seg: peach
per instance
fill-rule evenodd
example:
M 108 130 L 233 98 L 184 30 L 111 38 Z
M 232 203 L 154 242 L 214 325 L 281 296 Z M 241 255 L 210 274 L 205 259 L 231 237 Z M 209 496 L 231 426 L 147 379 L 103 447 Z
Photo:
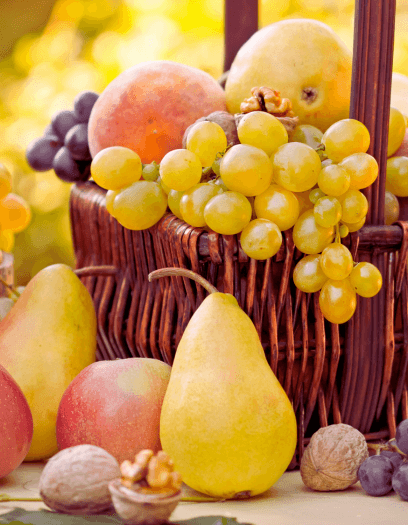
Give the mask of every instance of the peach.
M 215 79 L 204 71 L 182 64 L 169 61 L 151 61 L 136 65 L 123 72 L 110 83 L 101 94 L 94 106 L 88 123 L 88 136 L 90 152 L 93 158 L 102 149 L 112 146 L 122 146 L 130 148 L 140 155 L 143 163 L 160 162 L 164 155 L 172 150 L 181 148 L 183 135 L 188 126 L 200 118 L 213 112 L 226 110 L 225 92 Z

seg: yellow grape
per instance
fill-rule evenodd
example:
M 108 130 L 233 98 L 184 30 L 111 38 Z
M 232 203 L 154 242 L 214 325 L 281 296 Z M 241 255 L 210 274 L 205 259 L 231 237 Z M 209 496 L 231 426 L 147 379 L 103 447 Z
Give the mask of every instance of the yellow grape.
M 398 220 L 400 211 L 399 202 L 396 196 L 389 191 L 387 189 L 385 192 L 385 209 L 384 207 L 385 215 L 385 224 L 390 225 Z
M 182 197 L 184 194 L 184 192 L 180 192 L 175 190 L 170 190 L 168 194 L 168 201 L 167 203 L 169 208 L 173 214 L 177 217 L 182 220 L 184 220 L 181 213 L 180 208 L 180 201 Z
M 216 195 L 223 193 L 222 188 L 214 184 L 206 183 L 199 183 L 184 192 L 180 200 L 179 207 L 180 212 L 184 221 L 190 225 L 196 227 L 202 227 L 206 225 L 206 222 L 204 218 L 204 209 L 208 201 Z
M 238 138 L 241 143 L 254 146 L 263 150 L 269 156 L 280 146 L 288 142 L 288 134 L 286 129 L 283 125 L 277 118 L 270 114 L 262 111 L 253 111 L 243 116 L 239 122 L 237 129 Z
M 309 196 L 309 200 L 314 204 L 321 198 L 325 196 L 325 193 L 319 188 L 312 188 L 314 189 L 310 190 Z
M 265 191 L 272 181 L 272 164 L 268 156 L 262 149 L 246 144 L 238 144 L 231 147 L 225 154 L 222 159 L 220 166 L 220 173 L 223 181 L 230 191 L 239 192 L 246 196 L 255 196 Z
M 7 168 L 1 163 L 0 164 L 0 200 L 4 198 L 7 194 L 11 192 L 12 188 L 12 178 L 11 174 Z
M 321 197 L 315 204 L 313 209 L 314 213 L 314 216 L 317 224 L 324 227 L 328 227 L 335 226 L 340 220 L 342 216 L 342 208 L 340 203 L 337 198 L 328 196 Z
M 264 192 L 255 197 L 254 206 L 255 212 L 257 217 L 267 219 L 276 224 L 281 231 L 285 231 L 293 226 L 298 218 L 299 214 L 299 201 L 293 193 L 275 184 L 271 184 Z
M 350 189 L 363 189 L 371 185 L 377 178 L 379 170 L 378 164 L 375 158 L 366 153 L 355 153 L 344 159 L 337 165 L 346 169 L 350 175 Z
M 339 228 L 339 233 L 341 238 L 346 238 L 349 233 L 349 228 L 346 224 L 342 223 Z M 365 219 L 364 220 L 365 222 Z
M 0 202 L 0 230 L 11 230 L 14 234 L 22 231 L 27 227 L 31 220 L 32 215 L 30 206 L 28 204 L 22 197 L 13 193 L 8 193 Z
M 199 183 L 202 175 L 202 167 L 200 159 L 195 153 L 185 149 L 177 149 L 167 153 L 163 158 L 160 164 L 160 177 L 162 182 L 171 189 L 179 191 L 184 191 Z
M 318 225 L 315 220 L 313 210 L 308 210 L 300 216 L 294 226 L 293 233 L 293 240 L 296 247 L 302 252 L 306 254 L 316 254 L 321 253 L 324 248 L 333 241 L 335 232 L 334 227 L 325 228 Z
M 225 235 L 233 235 L 239 233 L 247 226 L 251 219 L 252 213 L 252 208 L 248 199 L 242 194 L 238 192 L 227 191 L 214 197 L 209 200 L 204 209 L 204 218 L 207 226 L 217 233 Z
M 341 220 L 342 225 L 344 224 L 347 228 L 350 234 L 357 231 L 363 227 L 366 221 L 366 216 L 364 216 L 361 220 L 355 223 L 346 223 L 342 221 Z
M 222 177 L 219 177 L 213 181 L 211 181 L 209 182 L 218 186 L 224 190 L 222 191 L 229 191 L 228 187 L 225 185 L 221 178 Z
M 330 165 L 335 164 L 331 159 L 324 159 L 326 160 L 322 160 L 322 168 L 326 167 Z
M 12 251 L 14 247 L 14 233 L 10 230 L 0 230 L 0 251 L 8 252 L 8 253 L 12 252 Z
M 162 189 L 166 194 L 167 195 L 169 194 L 171 190 L 162 180 L 160 176 L 159 176 L 156 181 L 160 186 Z
M 380 290 L 382 286 L 382 275 L 376 266 L 368 262 L 359 262 L 353 269 L 350 275 L 350 281 L 351 285 L 357 294 L 366 298 L 370 298 L 376 295 Z
M 330 279 L 323 285 L 319 295 L 319 305 L 323 315 L 330 323 L 341 324 L 347 322 L 354 314 L 356 307 L 356 294 L 350 283 L 349 278 L 341 280 L 332 280 Z
M 314 293 L 320 290 L 323 285 L 328 279 L 324 273 L 320 265 L 321 254 L 315 254 L 313 255 L 308 255 L 302 258 L 296 265 L 293 272 L 293 280 L 296 287 L 300 290 L 306 293 Z
M 310 199 L 309 196 L 311 191 L 314 191 L 312 190 L 307 190 L 304 192 L 292 192 L 296 197 L 298 199 L 299 205 L 299 216 L 303 214 L 306 211 L 313 208 L 313 204 Z
M 345 193 L 350 188 L 350 173 L 340 165 L 335 164 L 331 164 L 322 168 L 318 177 L 318 186 L 323 193 L 330 196 L 337 197 Z
M 91 174 L 94 181 L 101 187 L 108 190 L 116 190 L 121 189 L 135 182 L 140 180 L 142 173 L 142 163 L 139 155 L 132 150 L 128 148 L 120 146 L 113 146 L 104 149 L 98 152 L 93 159 L 91 165 Z
M 326 247 L 322 252 L 320 261 L 321 267 L 324 273 L 329 279 L 336 280 L 343 280 L 349 276 L 353 268 L 353 259 L 351 253 L 346 246 L 335 242 Z
M 295 192 L 302 192 L 313 188 L 317 182 L 321 167 L 320 157 L 313 148 L 305 144 L 297 142 L 290 142 L 279 147 L 271 157 L 273 168 L 273 176 L 275 182 L 286 189 Z
M 282 235 L 280 230 L 276 224 L 266 219 L 253 219 L 242 231 L 240 238 L 241 247 L 248 257 L 258 260 L 265 260 L 275 255 L 280 249 L 282 242 Z
M 160 185 L 155 182 L 142 180 L 136 182 L 120 191 L 113 201 L 113 215 L 122 226 L 131 230 L 141 230 L 148 229 L 159 221 L 165 213 L 167 208 L 167 197 Z
M 390 110 L 389 122 L 388 139 L 387 157 L 391 157 L 398 149 L 400 147 L 405 135 L 406 129 L 406 120 L 403 114 L 397 108 L 391 107 Z
M 291 137 L 291 142 L 298 142 L 303 143 L 315 149 L 320 145 L 323 134 L 323 132 L 314 126 L 306 124 L 301 124 L 296 127 Z
M 367 215 L 368 209 L 368 203 L 367 199 L 363 193 L 358 190 L 354 189 L 349 189 L 346 193 L 338 197 L 342 208 L 342 221 L 348 224 L 358 223 L 360 221 Z
M 210 167 L 215 160 L 217 153 L 225 151 L 227 144 L 227 138 L 223 129 L 220 125 L 214 122 L 202 121 L 194 124 L 190 129 L 187 136 L 186 145 L 186 149 L 196 154 L 199 158 L 203 167 Z
M 370 137 L 369 132 L 365 125 L 359 121 L 354 119 L 343 119 L 331 125 L 324 133 L 322 139 L 322 143 L 325 147 L 324 152 L 328 158 L 337 163 L 342 161 L 346 157 L 354 153 L 361 152 L 365 153 L 368 149 L 370 144 Z
M 106 208 L 109 213 L 113 216 L 113 202 L 116 196 L 119 192 L 121 190 L 108 190 L 105 197 L 106 201 Z
M 398 157 L 392 157 L 387 160 L 386 183 L 386 189 L 398 197 L 408 197 L 408 157 L 404 156 L 400 156 Z

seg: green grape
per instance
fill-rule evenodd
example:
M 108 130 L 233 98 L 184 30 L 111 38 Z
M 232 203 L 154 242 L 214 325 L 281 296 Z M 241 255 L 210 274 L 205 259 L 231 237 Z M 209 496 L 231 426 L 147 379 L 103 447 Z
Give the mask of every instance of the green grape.
M 207 226 L 217 233 L 225 235 L 233 235 L 241 232 L 250 221 L 252 214 L 252 208 L 248 199 L 242 194 L 237 192 L 227 191 L 214 197 L 209 200 L 204 209 L 204 218 Z
M 400 211 L 399 202 L 396 196 L 389 191 L 385 191 L 385 205 L 384 209 L 385 213 L 385 224 L 390 225 L 398 220 Z
M 346 238 L 349 233 L 349 228 L 346 224 L 342 223 L 339 228 L 339 234 L 341 238 Z M 364 220 L 365 222 L 365 219 Z
M 304 192 L 293 192 L 293 193 L 296 197 L 298 199 L 299 205 L 299 216 L 303 214 L 306 211 L 313 208 L 313 204 L 310 199 L 309 197 L 312 190 L 307 190 Z
M 319 173 L 321 169 L 321 162 L 319 156 L 314 149 L 305 144 L 294 142 L 280 146 L 275 152 L 271 158 L 273 167 L 274 181 L 284 188 L 294 192 L 302 192 L 313 188 L 317 182 Z
M 277 118 L 270 114 L 262 111 L 254 111 L 244 115 L 239 122 L 237 129 L 238 137 L 241 144 L 245 144 L 257 147 L 263 150 L 269 157 L 280 146 L 288 142 L 288 134 L 286 129 L 283 125 Z
M 398 197 L 408 197 L 408 157 L 404 156 L 399 156 L 387 159 L 386 182 L 386 189 Z
M 356 307 L 356 294 L 350 283 L 350 280 L 347 278 L 342 280 L 327 280 L 322 287 L 319 296 L 319 305 L 323 315 L 330 323 L 341 324 L 347 322 L 354 314 Z
M 342 214 L 342 210 L 341 205 L 337 198 L 328 196 L 324 196 L 318 200 L 314 206 L 314 216 L 317 224 L 321 226 L 326 227 L 335 226 L 340 221 Z
M 346 169 L 350 176 L 350 189 L 362 189 L 371 185 L 377 178 L 379 170 L 378 164 L 375 158 L 366 153 L 354 153 L 341 161 L 338 166 L 340 166 Z
M 217 153 L 225 151 L 227 144 L 227 138 L 223 129 L 220 125 L 214 122 L 202 121 L 194 124 L 190 129 L 187 136 L 186 149 L 196 154 L 199 158 L 203 167 L 211 167 L 216 158 Z
M 320 290 L 323 285 L 328 279 L 322 270 L 320 263 L 321 254 L 315 254 L 313 255 L 308 255 L 302 258 L 296 265 L 293 272 L 293 280 L 296 287 L 300 290 L 306 293 L 314 293 Z
M 101 187 L 108 190 L 117 190 L 128 186 L 140 180 L 142 173 L 142 164 L 139 155 L 132 150 L 121 146 L 113 146 L 104 149 L 98 152 L 93 159 L 90 168 L 93 180 Z
M 180 210 L 180 201 L 182 197 L 184 194 L 184 192 L 180 192 L 175 190 L 170 190 L 168 194 L 168 201 L 167 203 L 169 208 L 173 214 L 177 217 L 182 220 L 184 220 Z
M 171 190 L 162 180 L 160 175 L 156 181 L 160 186 L 164 192 L 165 192 L 167 196 Z
M 322 139 L 322 143 L 325 147 L 325 153 L 327 157 L 337 163 L 341 161 L 346 157 L 354 153 L 361 152 L 365 153 L 368 149 L 370 144 L 370 137 L 369 132 L 365 125 L 357 120 L 353 119 L 343 119 L 331 125 L 324 133 Z
M 162 218 L 166 211 L 167 207 L 167 196 L 157 182 L 147 181 L 138 181 L 121 190 L 115 198 L 113 204 L 113 215 L 123 227 L 133 230 L 143 230 L 149 228 L 158 222 Z
M 348 225 L 359 222 L 367 215 L 368 209 L 368 203 L 367 199 L 363 193 L 358 190 L 354 189 L 349 189 L 346 193 L 338 197 L 342 208 L 342 221 Z
M 314 205 L 319 199 L 325 196 L 325 193 L 319 188 L 315 188 L 311 190 L 310 189 L 309 198 L 310 202 Z
M 209 182 L 209 183 L 214 184 L 218 186 L 224 190 L 222 191 L 229 191 L 228 187 L 226 186 L 220 177 L 217 178 L 217 179 L 210 181 Z
M 14 232 L 10 229 L 5 229 L 1 230 L 0 228 L 0 251 L 11 253 L 14 247 L 15 241 L 15 236 Z
M 363 227 L 366 221 L 366 216 L 364 216 L 361 220 L 355 223 L 349 224 L 351 223 L 346 223 L 342 221 L 342 225 L 346 226 L 350 234 L 357 231 Z
M 142 177 L 144 180 L 151 181 L 157 181 L 157 180 L 159 176 L 159 166 L 154 160 L 152 163 L 144 165 L 142 171 Z
M 299 216 L 299 201 L 293 193 L 275 184 L 271 184 L 264 192 L 256 196 L 254 202 L 254 209 L 257 217 L 267 219 L 276 224 L 281 231 L 284 231 L 292 227 L 295 223 Z
M 12 176 L 8 169 L 1 163 L 0 164 L 0 200 L 4 198 L 7 194 L 11 192 L 12 188 Z
M 331 159 L 326 159 L 322 161 L 322 168 L 323 168 L 330 165 L 335 164 Z
M 334 164 L 323 167 L 318 176 L 318 185 L 323 193 L 330 196 L 337 197 L 345 193 L 350 188 L 350 173 L 340 165 Z
M 108 190 L 105 197 L 106 201 L 106 208 L 109 213 L 113 216 L 113 203 L 115 198 L 121 190 Z
M 218 178 L 220 178 L 220 166 L 222 158 L 222 156 L 221 155 L 217 155 L 211 167 L 212 167 L 213 172 L 215 173 Z
M 220 166 L 221 177 L 225 185 L 232 191 L 241 193 L 246 196 L 255 196 L 265 191 L 272 181 L 272 164 L 267 154 L 259 148 L 250 145 L 242 144 L 238 144 L 231 147 L 225 154 L 222 159 Z
M 376 266 L 368 262 L 359 262 L 353 269 L 350 275 L 350 281 L 351 285 L 357 294 L 366 298 L 370 298 L 376 295 L 381 290 L 383 278 L 380 272 Z
M 324 273 L 329 279 L 336 280 L 343 280 L 349 276 L 353 268 L 353 259 L 351 253 L 345 245 L 335 242 L 325 248 L 322 252 L 320 261 L 321 267 Z
M 258 260 L 265 260 L 275 255 L 279 250 L 282 244 L 282 235 L 280 230 L 276 224 L 266 219 L 261 218 L 252 220 L 242 231 L 240 238 L 241 247 L 248 257 Z
M 313 210 L 308 210 L 300 216 L 294 226 L 293 233 L 293 240 L 296 247 L 302 252 L 306 254 L 316 254 L 321 253 L 324 248 L 333 241 L 335 232 L 334 227 L 325 228 L 318 225 L 315 220 Z
M 315 149 L 321 144 L 321 140 L 323 135 L 323 132 L 314 126 L 306 124 L 301 124 L 296 127 L 292 135 L 290 142 L 298 142 L 303 143 Z
M 391 107 L 390 110 L 389 123 L 388 138 L 387 157 L 391 157 L 398 149 L 401 145 L 405 135 L 406 129 L 406 121 L 404 116 L 398 108 Z
M 171 189 L 179 191 L 184 191 L 198 183 L 199 183 L 202 175 L 202 167 L 200 159 L 195 153 L 185 149 L 177 149 L 167 153 L 163 158 L 160 164 L 160 173 L 161 181 Z
M 190 225 L 196 227 L 202 227 L 206 225 L 206 222 L 204 218 L 204 209 L 208 201 L 215 196 L 223 193 L 223 189 L 215 184 L 205 183 L 200 183 L 185 191 L 180 201 L 180 210 L 183 220 Z

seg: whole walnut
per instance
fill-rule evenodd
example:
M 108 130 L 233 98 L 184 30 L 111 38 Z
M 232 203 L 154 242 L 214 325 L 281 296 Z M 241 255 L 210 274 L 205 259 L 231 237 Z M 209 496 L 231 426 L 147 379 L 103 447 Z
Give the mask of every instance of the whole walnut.
M 360 465 L 369 455 L 367 444 L 363 434 L 350 425 L 340 423 L 331 425 L 321 428 L 313 434 L 301 460 L 300 471 L 303 482 L 308 487 L 317 491 L 328 491 L 343 490 L 358 482 L 357 472 Z
M 200 118 L 188 127 L 184 133 L 182 143 L 182 147 L 185 148 L 186 147 L 187 137 L 188 133 L 192 126 L 198 122 L 206 121 L 213 122 L 221 126 L 225 133 L 227 138 L 227 143 L 234 145 L 240 143 L 237 132 L 237 128 L 234 115 L 229 113 L 225 111 L 216 111 L 206 116 Z
M 121 473 L 118 461 L 113 456 L 103 449 L 94 445 L 84 444 L 63 449 L 51 458 L 46 464 L 42 472 L 39 483 L 39 489 L 40 495 L 46 505 L 56 511 L 69 514 L 95 514 L 108 509 L 112 506 L 112 501 L 108 486 L 110 481 L 120 477 Z

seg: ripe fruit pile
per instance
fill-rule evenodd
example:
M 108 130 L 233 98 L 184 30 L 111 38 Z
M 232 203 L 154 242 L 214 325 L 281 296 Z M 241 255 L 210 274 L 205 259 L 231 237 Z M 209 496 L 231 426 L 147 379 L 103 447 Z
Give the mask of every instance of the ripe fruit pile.
M 36 171 L 45 171 L 53 169 L 58 177 L 65 182 L 75 182 L 88 180 L 90 176 L 90 169 L 91 157 L 88 145 L 88 121 L 93 107 L 99 95 L 91 91 L 86 91 L 79 94 L 74 101 L 74 109 L 61 111 L 54 115 L 50 124 L 46 129 L 43 136 L 31 142 L 26 151 L 26 158 L 29 165 Z
M 408 501 L 408 419 L 405 419 L 398 425 L 395 439 L 390 440 L 386 445 L 368 445 L 376 450 L 376 455 L 371 456 L 364 461 L 359 468 L 358 473 L 358 477 L 361 484 L 366 493 L 372 496 L 382 496 L 387 494 L 393 490 L 399 495 L 402 500 Z

